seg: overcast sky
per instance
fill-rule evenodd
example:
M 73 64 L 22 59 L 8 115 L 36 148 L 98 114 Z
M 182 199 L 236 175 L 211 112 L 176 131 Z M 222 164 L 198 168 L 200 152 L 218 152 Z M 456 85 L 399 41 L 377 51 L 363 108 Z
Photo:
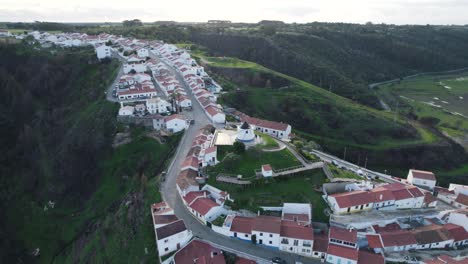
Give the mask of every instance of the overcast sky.
M 364 23 L 370 21 L 376 23 L 415 24 L 468 24 L 468 0 L 284 0 L 280 1 L 276 0 L 179 0 L 172 1 L 156 0 L 138 0 L 134 1 L 122 0 L 0 0 L 0 21 L 26 21 L 89 22 L 119 22 L 126 19 L 138 18 L 145 22 L 151 22 L 159 20 L 172 20 L 186 22 L 203 22 L 211 19 L 230 20 L 234 22 L 257 22 L 264 19 L 277 20 L 300 23 L 317 21 L 326 22 L 345 22 Z

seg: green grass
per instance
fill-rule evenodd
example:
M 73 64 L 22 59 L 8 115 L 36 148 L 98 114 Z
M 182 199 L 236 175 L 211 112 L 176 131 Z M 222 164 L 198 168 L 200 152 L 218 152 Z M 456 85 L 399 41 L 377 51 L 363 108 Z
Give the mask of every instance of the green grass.
M 275 169 L 279 169 L 297 166 L 301 164 L 288 149 L 274 152 L 264 152 L 256 148 L 250 148 L 233 160 L 227 158 L 221 161 L 220 163 L 213 167 L 209 167 L 208 171 L 210 175 L 215 176 L 221 173 L 241 175 L 245 178 L 255 176 L 255 170 L 260 170 L 262 165 L 269 164 Z
M 405 113 L 411 113 L 419 118 L 432 117 L 439 119 L 441 121 L 435 126 L 441 131 L 445 131 L 451 136 L 460 137 L 458 136 L 468 135 L 468 119 L 448 112 L 457 112 L 468 116 L 468 109 L 466 106 L 468 103 L 468 72 L 461 73 L 441 76 L 424 76 L 402 81 L 398 83 L 383 85 L 376 89 L 378 95 L 393 108 L 396 108 L 396 103 L 400 102 L 399 111 Z M 439 108 L 424 103 L 424 102 L 432 102 L 443 107 Z M 445 88 L 450 86 L 450 89 Z M 447 109 L 445 111 L 441 108 Z
M 262 133 L 256 131 L 255 134 L 259 135 L 262 137 L 263 141 L 262 148 L 265 149 L 275 149 L 279 147 L 279 144 L 270 136 L 266 134 Z
M 335 178 L 355 179 L 359 180 L 363 180 L 363 177 L 360 176 L 352 172 L 341 169 L 331 164 L 327 165 L 329 166 L 330 170 Z
M 338 143 L 349 146 L 355 144 L 360 147 L 378 150 L 382 150 L 397 147 L 433 143 L 441 140 L 438 136 L 415 122 L 410 121 L 401 116 L 395 119 L 393 114 L 358 104 L 350 100 L 298 79 L 269 69 L 255 63 L 234 58 L 214 57 L 206 56 L 204 52 L 198 50 L 193 52 L 194 56 L 205 61 L 210 67 L 233 68 L 245 69 L 252 73 L 267 73 L 287 80 L 291 83 L 290 88 L 286 91 L 274 89 L 264 89 L 252 87 L 247 87 L 248 97 L 242 104 L 248 105 L 249 112 L 254 112 L 258 115 L 271 119 L 269 112 L 272 104 L 277 104 L 285 100 L 285 94 L 297 96 L 304 100 L 308 100 L 313 104 L 317 104 L 316 109 L 310 104 L 310 109 L 302 108 L 302 115 L 314 120 L 316 124 L 329 122 L 333 119 L 342 119 L 342 121 L 335 121 L 342 126 L 352 126 L 347 122 L 360 123 L 360 126 L 349 130 L 355 133 L 354 140 L 349 140 L 350 134 L 342 129 L 330 129 L 330 131 L 319 131 L 313 128 L 299 128 L 302 133 L 309 135 L 313 138 Z M 401 139 L 390 135 L 394 129 L 407 130 L 413 127 L 416 136 Z M 294 116 L 283 116 L 279 115 L 275 118 L 282 118 L 289 122 L 296 128 L 294 121 L 302 122 L 301 117 L 295 114 Z M 220 98 L 226 103 L 232 103 L 237 94 L 229 93 Z M 377 130 L 369 134 L 379 139 L 362 139 L 368 130 Z M 323 105 L 339 113 L 334 114 L 330 111 L 321 112 Z M 354 112 L 353 117 L 339 117 Z M 324 117 L 328 114 L 333 116 Z
M 321 196 L 321 193 L 314 191 L 314 188 L 323 184 L 325 177 L 321 170 L 306 171 L 300 175 L 263 180 L 249 187 L 245 188 L 233 185 L 217 183 L 213 178 L 209 178 L 210 184 L 229 192 L 234 201 L 235 206 L 256 212 L 259 206 L 280 206 L 286 202 L 311 203 L 313 210 L 313 221 L 322 222 L 328 222 L 328 217 L 324 215 L 323 210 L 328 207 Z

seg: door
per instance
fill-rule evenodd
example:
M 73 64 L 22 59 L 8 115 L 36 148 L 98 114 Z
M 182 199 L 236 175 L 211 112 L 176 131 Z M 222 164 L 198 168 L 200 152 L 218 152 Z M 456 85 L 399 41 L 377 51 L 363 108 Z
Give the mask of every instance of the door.
M 177 249 L 180 249 L 180 243 L 177 243 Z
M 263 244 L 262 241 L 262 239 L 260 239 L 259 242 L 259 244 Z
M 364 205 L 361 205 L 360 208 L 360 210 L 363 210 Z

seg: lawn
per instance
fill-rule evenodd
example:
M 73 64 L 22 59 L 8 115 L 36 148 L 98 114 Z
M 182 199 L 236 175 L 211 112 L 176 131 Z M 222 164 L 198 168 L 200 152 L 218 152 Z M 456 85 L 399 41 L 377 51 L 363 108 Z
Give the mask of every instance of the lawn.
M 266 134 L 255 131 L 257 132 L 254 133 L 262 137 L 263 141 L 262 148 L 265 149 L 275 149 L 279 147 L 279 144 L 270 136 Z
M 339 168 L 334 165 L 330 164 L 328 165 L 330 169 L 335 179 L 336 178 L 341 178 L 352 179 L 363 180 L 363 177 L 360 176 L 352 172 L 345 170 Z
M 297 166 L 301 164 L 288 149 L 274 152 L 265 152 L 260 150 L 259 147 L 250 148 L 241 154 L 236 154 L 226 151 L 224 145 L 219 153 L 218 160 L 222 154 L 224 157 L 220 163 L 213 167 L 209 167 L 208 172 L 210 176 L 215 176 L 221 173 L 241 175 L 245 178 L 255 176 L 255 170 L 260 170 L 262 165 L 269 164 L 275 169 L 279 169 Z
M 263 180 L 247 188 L 243 188 L 238 186 L 218 183 L 213 179 L 210 179 L 210 184 L 229 192 L 231 196 L 235 200 L 234 204 L 235 208 L 243 208 L 256 212 L 259 206 L 279 206 L 286 202 L 311 203 L 313 210 L 313 221 L 322 222 L 328 222 L 328 218 L 323 212 L 327 205 L 322 198 L 321 193 L 314 191 L 314 188 L 323 184 L 325 177 L 321 170 L 314 170 L 305 172 L 299 175 L 269 179 L 266 181 Z

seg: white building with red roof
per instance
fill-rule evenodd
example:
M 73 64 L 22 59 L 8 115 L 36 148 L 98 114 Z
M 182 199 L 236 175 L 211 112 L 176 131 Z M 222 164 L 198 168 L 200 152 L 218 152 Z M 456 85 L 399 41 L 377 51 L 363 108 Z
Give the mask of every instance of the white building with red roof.
M 95 49 L 96 54 L 98 59 L 100 60 L 106 58 L 110 58 L 112 56 L 111 47 L 104 45 L 97 45 Z
M 252 126 L 256 130 L 261 132 L 275 137 L 281 139 L 285 140 L 289 139 L 291 132 L 291 127 L 289 124 L 272 121 L 264 120 L 247 116 L 247 115 L 243 114 L 241 117 L 241 122 L 246 122 Z
M 306 256 L 312 256 L 314 240 L 314 235 L 312 227 L 309 225 L 305 226 L 298 223 L 299 222 L 285 220 L 281 221 L 280 236 L 280 245 L 279 249 L 283 251 Z
M 210 120 L 214 123 L 220 124 L 224 124 L 226 119 L 225 114 L 222 112 L 217 108 L 210 105 L 205 108 L 204 108 Z
M 181 95 L 179 95 L 176 100 L 177 101 L 177 105 L 183 109 L 188 109 L 192 108 L 192 102 L 188 97 Z
M 375 200 L 375 197 L 367 191 L 351 191 L 353 192 L 348 192 L 329 195 L 327 197 L 328 202 L 331 208 L 335 214 L 342 214 L 353 213 L 371 210 L 373 209 L 373 204 Z
M 270 164 L 263 164 L 261 168 L 261 172 L 263 177 L 272 177 L 273 173 L 273 170 Z
M 263 245 L 276 248 L 279 248 L 280 239 L 281 223 L 281 218 L 277 217 L 269 216 L 257 216 L 254 220 L 252 226 L 252 235 L 255 236 L 256 243 L 259 245 Z
M 146 100 L 146 106 L 149 113 L 154 114 L 164 114 L 170 112 L 172 109 L 172 107 L 170 103 L 165 100 L 164 100 L 159 97 L 155 97 L 157 98 L 151 98 Z
M 340 264 L 357 264 L 358 262 L 359 256 L 359 252 L 357 248 L 353 248 L 341 246 L 334 244 L 330 244 L 328 245 L 326 261 L 327 263 Z
M 237 238 L 242 240 L 251 241 L 252 239 L 252 229 L 254 218 L 250 217 L 236 216 L 229 216 L 226 220 L 227 227 L 230 229 L 230 236 L 234 238 Z
M 199 155 L 203 162 L 202 166 L 204 167 L 209 165 L 212 166 L 216 165 L 219 161 L 217 159 L 217 146 L 213 146 L 206 148 L 202 149 Z
M 141 47 L 136 50 L 137 52 L 138 57 L 143 58 L 149 57 L 149 49 L 142 47 Z
M 222 251 L 219 249 L 205 242 L 197 240 L 193 240 L 184 247 L 177 252 L 167 263 L 182 264 L 226 264 L 226 262 Z
M 197 197 L 188 207 L 189 212 L 193 214 L 198 220 L 204 224 L 205 224 L 214 220 L 220 215 L 227 212 L 226 211 L 222 206 L 221 206 L 211 199 L 206 197 Z
M 177 114 L 173 114 L 173 115 L 165 117 L 164 122 L 165 120 L 165 125 L 167 130 L 173 133 L 177 133 L 187 128 L 188 127 L 187 120 L 181 115 Z
M 413 233 L 406 230 L 394 230 L 390 231 L 386 231 L 376 234 L 370 234 L 366 235 L 368 242 L 368 246 L 372 249 L 377 253 L 383 252 L 404 251 L 414 249 L 416 249 L 418 243 Z
M 188 169 L 191 169 L 197 171 L 199 170 L 201 164 L 200 163 L 198 157 L 190 156 L 187 156 L 181 166 L 181 171 Z
M 418 170 L 410 169 L 407 178 L 408 183 L 417 186 L 431 190 L 433 190 L 436 184 L 436 177 L 433 172 Z

